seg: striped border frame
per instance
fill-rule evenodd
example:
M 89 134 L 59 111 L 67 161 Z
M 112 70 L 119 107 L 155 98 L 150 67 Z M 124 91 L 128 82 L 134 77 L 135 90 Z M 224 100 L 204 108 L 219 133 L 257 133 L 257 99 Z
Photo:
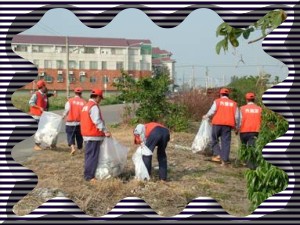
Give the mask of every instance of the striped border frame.
M 232 224 L 246 223 L 251 224 L 275 224 L 285 222 L 285 224 L 298 224 L 300 220 L 300 209 L 299 188 L 300 168 L 298 164 L 300 160 L 300 137 L 299 133 L 300 115 L 297 100 L 300 96 L 300 80 L 297 76 L 300 68 L 300 18 L 299 0 L 272 0 L 252 0 L 178 1 L 112 1 L 114 2 L 92 0 L 86 1 L 72 0 L 66 1 L 14 0 L 8 1 L 2 0 L 0 4 L 0 164 L 0 221 L 9 224 L 71 223 L 88 224 L 92 223 L 119 224 L 137 224 L 141 223 L 154 224 L 164 223 L 175 224 L 179 223 Z M 263 49 L 272 56 L 280 60 L 288 66 L 289 73 L 284 81 L 266 92 L 263 97 L 264 104 L 271 109 L 285 116 L 289 123 L 289 129 L 287 133 L 278 139 L 266 145 L 263 151 L 264 157 L 270 162 L 286 171 L 289 176 L 289 184 L 287 189 L 268 199 L 250 215 L 246 217 L 235 217 L 228 214 L 222 208 L 214 199 L 201 197 L 193 200 L 181 213 L 176 216 L 167 218 L 159 216 L 141 199 L 134 197 L 129 197 L 122 200 L 106 216 L 94 218 L 86 215 L 69 199 L 62 197 L 53 198 L 26 216 L 16 216 L 12 210 L 13 205 L 33 189 L 38 181 L 35 174 L 14 161 L 11 155 L 11 151 L 14 145 L 35 133 L 37 126 L 36 122 L 29 116 L 15 109 L 11 102 L 11 97 L 14 91 L 32 81 L 37 75 L 37 70 L 32 64 L 16 55 L 11 48 L 11 43 L 13 36 L 33 26 L 49 10 L 55 8 L 66 8 L 73 12 L 86 25 L 94 28 L 98 28 L 106 25 L 122 10 L 130 8 L 140 9 L 160 27 L 169 28 L 179 25 L 192 11 L 201 8 L 208 8 L 218 13 L 224 21 L 235 27 L 245 27 L 253 23 L 270 11 L 278 8 L 283 9 L 289 14 L 286 21 L 263 41 Z

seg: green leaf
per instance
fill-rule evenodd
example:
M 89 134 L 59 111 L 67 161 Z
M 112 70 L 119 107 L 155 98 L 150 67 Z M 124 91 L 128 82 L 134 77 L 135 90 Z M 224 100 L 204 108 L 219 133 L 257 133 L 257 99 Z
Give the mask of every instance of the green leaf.
M 281 13 L 278 13 L 274 18 L 272 25 L 273 30 L 274 29 L 278 27 L 279 25 L 280 27 L 280 25 L 283 21 L 282 22 L 282 17 Z
M 244 31 L 243 34 L 244 39 L 248 39 L 250 35 L 251 31 L 252 30 L 248 29 Z
M 224 49 L 224 39 L 220 41 L 219 41 L 216 46 L 216 53 L 219 54 L 220 54 L 221 48 L 223 47 Z

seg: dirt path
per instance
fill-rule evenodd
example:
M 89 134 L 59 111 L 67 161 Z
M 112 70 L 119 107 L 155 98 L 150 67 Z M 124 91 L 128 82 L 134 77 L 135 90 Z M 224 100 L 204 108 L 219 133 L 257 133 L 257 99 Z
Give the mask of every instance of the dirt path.
M 71 199 L 86 213 L 93 216 L 100 216 L 105 214 L 111 209 L 123 198 L 130 196 L 136 196 L 142 198 L 158 213 L 165 216 L 173 216 L 181 212 L 190 201 L 197 197 L 212 197 L 218 201 L 226 211 L 234 215 L 244 216 L 249 214 L 249 203 L 246 197 L 246 183 L 243 175 L 247 168 L 235 167 L 233 163 L 227 167 L 222 167 L 218 164 L 206 160 L 205 156 L 198 154 L 193 154 L 191 151 L 175 148 L 176 144 L 189 147 L 193 140 L 195 133 L 176 133 L 172 134 L 170 143 L 167 149 L 168 161 L 168 170 L 169 182 L 165 183 L 158 182 L 157 177 L 157 170 L 153 171 L 152 181 L 146 182 L 139 182 L 134 179 L 134 167 L 131 158 L 136 149 L 132 142 L 131 132 L 133 127 L 123 127 L 111 128 L 114 138 L 129 148 L 128 162 L 125 171 L 121 177 L 102 181 L 95 186 L 92 186 L 82 179 L 84 154 L 83 153 L 70 157 L 69 150 L 66 146 L 61 145 L 56 149 L 43 151 L 35 155 L 27 162 L 24 165 L 34 171 L 39 177 L 39 183 L 35 189 L 15 206 L 15 212 L 22 215 L 27 214 L 48 199 L 62 193 Z M 238 143 L 237 138 L 233 133 L 232 140 L 232 148 L 231 159 L 234 160 Z M 157 166 L 156 154 L 154 154 L 153 161 L 153 166 Z M 45 198 L 44 189 L 52 193 Z

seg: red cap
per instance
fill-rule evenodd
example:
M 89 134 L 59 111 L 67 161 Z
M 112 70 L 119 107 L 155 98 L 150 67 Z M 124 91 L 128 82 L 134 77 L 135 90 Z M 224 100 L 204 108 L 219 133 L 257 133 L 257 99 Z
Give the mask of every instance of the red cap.
M 221 94 L 229 94 L 229 90 L 226 88 L 221 88 L 220 93 Z
M 44 81 L 45 80 L 39 80 L 37 83 L 37 87 L 40 88 L 47 85 L 45 83 Z
M 103 100 L 103 91 L 100 89 L 94 88 L 96 89 L 92 89 L 91 93 L 92 95 L 96 95 L 101 97 Z
M 78 87 L 74 89 L 74 92 L 77 93 L 82 93 L 83 89 L 80 87 Z
M 255 94 L 251 92 L 250 92 L 246 94 L 245 97 L 247 100 L 254 100 L 255 98 Z

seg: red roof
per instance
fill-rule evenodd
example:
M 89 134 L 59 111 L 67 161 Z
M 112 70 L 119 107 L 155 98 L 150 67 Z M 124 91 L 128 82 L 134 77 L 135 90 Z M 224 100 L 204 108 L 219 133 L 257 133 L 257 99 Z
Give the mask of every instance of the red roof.
M 164 57 L 166 58 L 160 58 L 152 59 L 152 64 L 157 65 L 157 64 L 161 64 L 163 62 L 175 62 L 175 60 L 174 60 L 169 57 Z
M 134 46 L 137 42 L 137 45 L 141 43 L 146 44 L 151 44 L 151 40 L 137 39 L 113 38 L 104 38 L 84 37 L 69 37 L 68 40 L 69 41 L 69 45 L 80 45 L 101 46 L 128 46 L 132 45 Z M 15 35 L 12 42 L 15 44 L 44 44 L 61 45 L 65 45 L 66 41 L 66 37 L 56 36 L 49 36 L 29 35 Z
M 152 53 L 155 54 L 171 54 L 171 52 L 164 50 L 159 49 L 161 48 L 155 47 L 153 48 L 152 49 Z

